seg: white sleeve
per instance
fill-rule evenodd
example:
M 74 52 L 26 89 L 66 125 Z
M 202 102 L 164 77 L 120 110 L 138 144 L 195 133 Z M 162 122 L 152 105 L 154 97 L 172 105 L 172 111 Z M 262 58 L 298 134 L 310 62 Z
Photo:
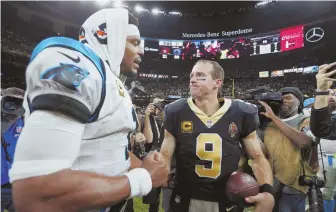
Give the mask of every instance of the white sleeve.
M 79 152 L 80 148 L 82 134 L 84 130 L 85 125 L 65 116 L 47 111 L 36 111 L 29 116 L 26 120 L 25 126 L 18 140 L 14 157 L 14 162 L 9 172 L 10 182 L 17 180 L 37 176 L 50 174 L 71 167 Z
M 24 106 L 29 107 L 24 109 L 31 112 L 39 110 L 44 110 L 57 112 L 70 117 L 83 123 L 87 123 L 100 103 L 102 90 L 103 80 L 101 74 L 95 65 L 88 57 L 84 56 L 81 52 L 61 47 L 50 47 L 40 51 L 28 66 L 26 72 L 26 80 L 27 88 Z

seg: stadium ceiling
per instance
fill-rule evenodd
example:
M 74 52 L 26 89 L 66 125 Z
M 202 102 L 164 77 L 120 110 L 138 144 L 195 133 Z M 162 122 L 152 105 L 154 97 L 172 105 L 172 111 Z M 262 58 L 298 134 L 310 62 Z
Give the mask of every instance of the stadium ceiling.
M 113 7 L 116 3 L 119 4 L 126 5 L 130 11 L 136 15 L 141 15 L 147 14 L 151 15 L 156 13 L 163 15 L 169 15 L 169 12 L 177 12 L 181 14 L 181 16 L 206 16 L 225 15 L 240 12 L 244 12 L 255 8 L 258 2 L 254 1 L 214 1 L 210 2 L 206 1 L 126 1 L 99 0 L 95 1 L 42 1 L 20 2 L 23 4 L 38 11 L 44 12 L 48 11 L 48 14 L 55 17 L 61 17 L 74 23 L 80 24 L 88 17 L 95 12 L 103 8 Z M 143 8 L 145 10 L 140 12 L 135 9 Z M 265 3 L 276 2 L 271 0 L 269 1 L 262 1 Z

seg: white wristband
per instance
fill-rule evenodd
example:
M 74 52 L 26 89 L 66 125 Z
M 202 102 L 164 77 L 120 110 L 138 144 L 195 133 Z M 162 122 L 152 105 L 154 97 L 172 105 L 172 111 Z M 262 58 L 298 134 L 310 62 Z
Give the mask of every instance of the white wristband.
M 131 194 L 129 198 L 131 198 L 137 196 L 144 196 L 148 194 L 151 191 L 152 187 L 152 181 L 151 177 L 149 173 L 146 169 L 142 168 L 136 168 L 124 174 L 128 177 L 131 189 Z

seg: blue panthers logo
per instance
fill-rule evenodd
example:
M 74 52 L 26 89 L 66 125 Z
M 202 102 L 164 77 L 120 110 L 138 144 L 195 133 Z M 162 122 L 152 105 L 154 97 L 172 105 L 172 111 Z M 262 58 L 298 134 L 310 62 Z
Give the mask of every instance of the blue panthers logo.
M 42 79 L 52 80 L 55 81 L 69 89 L 74 90 L 76 91 L 78 86 L 79 86 L 84 79 L 88 77 L 89 73 L 89 72 L 83 69 L 71 64 L 68 64 L 60 63 L 60 66 L 54 67 L 48 70 L 43 72 L 40 77 Z

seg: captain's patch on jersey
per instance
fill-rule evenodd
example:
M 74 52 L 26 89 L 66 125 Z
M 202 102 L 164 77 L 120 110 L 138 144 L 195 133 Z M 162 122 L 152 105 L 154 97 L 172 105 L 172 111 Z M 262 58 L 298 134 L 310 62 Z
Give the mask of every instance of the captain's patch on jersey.
M 190 121 L 182 121 L 181 126 L 181 132 L 184 133 L 192 133 L 193 131 L 193 123 Z
M 72 64 L 68 64 L 60 63 L 60 65 L 56 67 L 51 68 L 41 73 L 40 78 L 40 79 L 49 80 L 53 80 L 69 89 L 73 90 L 77 90 L 78 86 L 82 83 L 82 81 L 88 77 L 89 73 L 89 72 L 79 67 Z

